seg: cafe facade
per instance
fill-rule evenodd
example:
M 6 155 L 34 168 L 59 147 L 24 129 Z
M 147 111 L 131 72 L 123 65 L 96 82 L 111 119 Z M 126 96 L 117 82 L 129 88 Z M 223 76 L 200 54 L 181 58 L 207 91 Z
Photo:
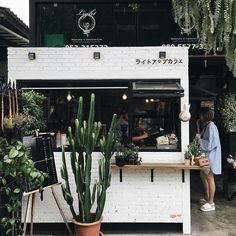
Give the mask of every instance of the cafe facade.
M 88 115 L 89 94 L 94 93 L 96 97 L 96 119 L 102 122 L 103 132 L 107 131 L 113 113 L 117 113 L 119 117 L 125 110 L 128 116 L 128 133 L 127 138 L 130 142 L 135 133 L 135 127 L 140 123 L 144 123 L 145 127 L 153 135 L 139 147 L 139 155 L 142 159 L 142 165 L 130 169 L 119 168 L 114 165 L 116 160 L 112 159 L 112 184 L 108 191 L 103 223 L 169 223 L 182 224 L 184 234 L 191 234 L 190 181 L 190 174 L 191 168 L 184 166 L 184 153 L 190 140 L 195 136 L 195 122 L 199 108 L 206 105 L 213 107 L 218 95 L 226 83 L 231 83 L 225 64 L 224 56 L 205 56 L 203 51 L 204 45 L 197 45 L 198 40 L 192 26 L 179 25 L 175 23 L 172 14 L 171 1 L 136 1 L 135 3 L 127 1 L 102 1 L 98 0 L 84 1 L 48 1 L 32 0 L 30 4 L 30 48 L 9 48 L 8 55 L 9 80 L 15 81 L 22 90 L 35 90 L 46 95 L 45 116 L 47 123 L 46 131 L 66 133 L 67 127 L 72 124 L 77 109 L 79 96 L 83 96 L 85 103 L 84 115 Z M 51 198 L 50 194 L 45 191 L 43 203 L 37 197 L 35 223 L 62 223 L 63 221 Z M 188 108 L 191 102 L 192 123 L 181 121 L 179 117 L 180 112 Z M 58 177 L 60 182 L 60 169 L 62 164 L 60 148 L 55 147 L 54 152 Z M 158 145 L 157 137 L 175 136 L 176 143 L 163 146 Z M 68 222 L 72 217 L 64 200 L 60 188 L 56 189 Z M 99 152 L 94 152 L 93 157 L 95 170 L 99 157 Z M 66 154 L 68 161 L 70 148 L 68 147 Z M 70 176 L 72 181 L 72 172 Z

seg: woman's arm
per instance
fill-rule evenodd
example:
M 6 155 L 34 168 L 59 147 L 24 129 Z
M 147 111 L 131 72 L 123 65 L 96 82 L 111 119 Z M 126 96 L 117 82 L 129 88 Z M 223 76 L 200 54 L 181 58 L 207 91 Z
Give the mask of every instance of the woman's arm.
M 210 125 L 208 125 L 208 127 L 206 129 L 206 134 L 208 134 L 206 138 L 205 136 L 205 139 L 199 139 L 199 143 L 200 147 L 202 150 L 207 152 L 212 151 L 215 147 L 216 149 L 217 143 L 216 145 L 215 139 L 216 139 L 218 135 L 217 131 L 214 126 Z

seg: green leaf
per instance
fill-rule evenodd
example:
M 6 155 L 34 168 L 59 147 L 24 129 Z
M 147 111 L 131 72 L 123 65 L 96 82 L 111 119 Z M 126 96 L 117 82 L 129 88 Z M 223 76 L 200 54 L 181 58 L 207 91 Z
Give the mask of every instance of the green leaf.
M 18 157 L 22 157 L 25 153 L 23 151 L 19 151 L 18 156 Z
M 18 155 L 18 151 L 14 148 L 12 149 L 11 149 L 9 153 L 9 157 L 12 158 L 16 157 Z
M 12 228 L 10 228 L 6 231 L 6 235 L 8 235 L 12 230 Z
M 4 163 L 10 164 L 13 160 L 11 159 L 6 159 L 5 158 Z
M 6 179 L 4 178 L 2 178 L 2 184 L 5 185 L 6 185 Z
M 11 206 L 7 206 L 7 211 L 9 212 L 13 211 L 12 210 Z
M 21 190 L 18 188 L 16 188 L 13 192 L 16 194 L 20 193 Z
M 9 218 L 9 223 L 12 225 L 14 225 L 16 221 L 15 218 L 11 218 L 10 220 Z
M 10 188 L 6 188 L 5 191 L 6 195 L 9 195 L 10 193 Z
M 1 220 L 1 223 L 3 223 L 7 222 L 8 219 L 5 217 L 4 216 Z

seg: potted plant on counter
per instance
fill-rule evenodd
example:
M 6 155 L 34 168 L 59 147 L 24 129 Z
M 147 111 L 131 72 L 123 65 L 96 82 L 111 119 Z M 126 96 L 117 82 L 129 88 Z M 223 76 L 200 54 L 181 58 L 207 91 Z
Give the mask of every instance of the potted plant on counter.
M 187 150 L 184 155 L 185 161 L 185 165 L 190 165 L 191 164 L 192 154 L 190 150 Z
M 185 155 L 185 160 L 186 160 L 185 164 L 188 165 L 186 164 L 194 165 L 195 163 L 203 154 L 196 141 L 197 140 L 193 140 L 188 146 L 188 149 L 186 151 L 184 157 Z
M 116 153 L 115 157 L 116 165 L 120 167 L 124 166 L 126 163 L 125 147 L 124 145 L 119 142 L 117 142 L 116 149 Z
M 64 198 L 69 206 L 73 217 L 73 221 L 75 228 L 75 236 L 97 236 L 102 235 L 100 232 L 101 221 L 106 199 L 106 191 L 110 185 L 111 177 L 111 169 L 110 160 L 115 150 L 116 143 L 115 138 L 116 122 L 117 118 L 115 114 L 113 116 L 110 128 L 108 134 L 99 139 L 101 127 L 101 122 L 94 122 L 95 112 L 95 95 L 91 94 L 90 110 L 88 120 L 83 120 L 83 98 L 79 97 L 79 104 L 77 116 L 75 120 L 75 128 L 68 127 L 69 138 L 69 142 L 72 150 L 70 154 L 70 162 L 76 187 L 77 196 L 73 195 L 70 185 L 69 175 L 67 165 L 64 148 L 62 146 L 62 157 L 63 165 L 61 169 L 61 175 L 64 180 L 62 187 L 62 191 Z M 99 179 L 93 181 L 91 173 L 93 169 L 92 160 L 92 154 L 97 143 L 100 143 L 101 153 L 101 158 L 99 159 L 98 166 Z M 78 200 L 78 212 L 73 206 L 75 196 Z
M 117 142 L 116 149 L 116 156 L 115 154 L 116 164 L 117 166 L 121 167 L 125 165 L 139 165 L 141 162 L 141 158 L 139 158 L 138 153 L 139 147 L 134 145 L 133 143 L 128 144 L 126 148 L 124 145 L 119 142 Z
M 129 144 L 128 144 L 125 152 L 126 160 L 126 162 L 127 164 L 136 165 L 140 164 L 141 160 L 142 159 L 139 159 L 138 153 L 139 147 L 134 145 L 135 144 L 131 143 Z

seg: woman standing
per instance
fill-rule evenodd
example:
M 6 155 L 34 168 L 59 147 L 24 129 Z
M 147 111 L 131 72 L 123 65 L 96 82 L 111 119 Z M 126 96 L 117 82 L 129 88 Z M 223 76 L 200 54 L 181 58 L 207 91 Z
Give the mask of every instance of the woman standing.
M 196 138 L 197 138 L 199 145 L 202 151 L 206 155 L 208 159 L 210 164 L 208 169 L 201 170 L 200 175 L 203 183 L 205 195 L 204 199 L 200 199 L 201 204 L 204 204 L 200 208 L 201 211 L 214 211 L 215 209 L 214 197 L 215 193 L 215 185 L 214 174 L 217 175 L 221 174 L 221 147 L 218 129 L 212 120 L 214 119 L 214 114 L 213 110 L 208 107 L 201 108 L 199 119 L 197 125 L 199 128 L 200 121 L 203 125 L 201 134 L 197 134 Z

